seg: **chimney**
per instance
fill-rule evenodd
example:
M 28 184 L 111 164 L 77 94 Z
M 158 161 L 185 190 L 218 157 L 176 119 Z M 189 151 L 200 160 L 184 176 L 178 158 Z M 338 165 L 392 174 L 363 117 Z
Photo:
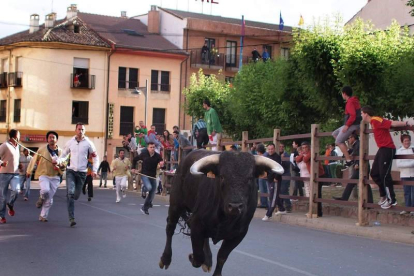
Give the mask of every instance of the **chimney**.
M 121 11 L 121 18 L 127 18 L 127 12 L 125 11 Z
M 77 6 L 76 4 L 71 4 L 71 6 L 67 8 L 67 17 L 65 18 L 70 19 L 77 16 L 77 11 L 78 13 Z
M 152 4 L 151 9 L 148 14 L 148 32 L 150 33 L 159 34 L 160 32 L 160 15 L 158 10 L 157 12 L 157 9 L 155 5 L 153 5 Z
M 37 14 L 32 14 L 30 17 L 30 26 L 29 33 L 33 33 L 39 30 L 39 15 Z
M 52 28 L 54 25 L 55 20 L 53 19 L 55 19 L 55 15 L 52 13 L 45 16 L 45 28 L 48 29 Z

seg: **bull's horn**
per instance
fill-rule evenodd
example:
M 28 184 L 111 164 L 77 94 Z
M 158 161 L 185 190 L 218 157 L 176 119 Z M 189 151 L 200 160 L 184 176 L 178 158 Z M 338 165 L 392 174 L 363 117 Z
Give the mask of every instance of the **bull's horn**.
M 254 158 L 255 156 L 256 165 L 266 166 L 274 172 L 281 175 L 284 173 L 284 169 L 283 168 L 280 164 L 273 160 L 269 158 L 263 156 L 255 155 Z
M 202 168 L 207 166 L 210 165 L 215 165 L 219 164 L 219 160 L 220 154 L 214 154 L 212 155 L 211 155 L 204 157 L 197 161 L 191 166 L 190 171 L 191 174 L 196 175 L 204 174 L 201 170 Z

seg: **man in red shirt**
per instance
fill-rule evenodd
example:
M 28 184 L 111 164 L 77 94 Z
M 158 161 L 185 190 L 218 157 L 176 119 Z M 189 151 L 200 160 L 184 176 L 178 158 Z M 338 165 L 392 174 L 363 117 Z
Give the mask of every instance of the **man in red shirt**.
M 346 86 L 342 88 L 342 97 L 346 102 L 344 118 L 344 125 L 334 131 L 332 135 L 335 139 L 335 143 L 341 150 L 344 155 L 346 161 L 344 171 L 353 165 L 354 165 L 354 161 L 351 159 L 350 155 L 347 150 L 345 142 L 352 133 L 359 130 L 360 123 L 362 119 L 361 116 L 361 107 L 359 101 L 357 97 L 353 96 L 353 92 L 352 87 Z
M 370 174 L 375 183 L 379 186 L 380 198 L 378 203 L 384 210 L 397 205 L 392 180 L 391 173 L 392 161 L 396 151 L 396 149 L 389 131 L 391 127 L 398 127 L 409 126 L 409 122 L 391 121 L 375 115 L 373 108 L 369 106 L 365 106 L 361 110 L 362 119 L 366 122 L 370 123 L 373 130 L 375 141 L 379 149 L 375 157 Z

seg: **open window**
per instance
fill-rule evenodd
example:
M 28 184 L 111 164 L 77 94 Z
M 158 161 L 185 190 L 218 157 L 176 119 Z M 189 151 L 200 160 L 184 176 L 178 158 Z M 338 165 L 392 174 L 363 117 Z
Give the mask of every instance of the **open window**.
M 95 87 L 95 76 L 89 74 L 89 59 L 85 58 L 74 58 L 74 61 L 73 74 L 71 74 L 71 87 L 73 88 L 94 89 Z

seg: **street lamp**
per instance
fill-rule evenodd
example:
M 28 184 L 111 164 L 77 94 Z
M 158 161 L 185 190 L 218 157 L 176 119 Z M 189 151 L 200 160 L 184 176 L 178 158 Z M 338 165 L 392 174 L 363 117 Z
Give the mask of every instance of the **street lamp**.
M 148 79 L 146 79 L 146 83 L 145 87 L 135 87 L 135 88 L 132 92 L 131 90 L 131 94 L 134 94 L 139 95 L 144 94 L 145 98 L 145 111 L 144 115 L 145 121 L 145 125 L 147 125 L 147 111 L 148 93 Z

